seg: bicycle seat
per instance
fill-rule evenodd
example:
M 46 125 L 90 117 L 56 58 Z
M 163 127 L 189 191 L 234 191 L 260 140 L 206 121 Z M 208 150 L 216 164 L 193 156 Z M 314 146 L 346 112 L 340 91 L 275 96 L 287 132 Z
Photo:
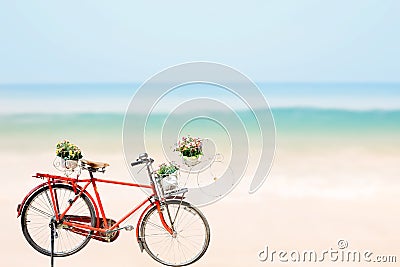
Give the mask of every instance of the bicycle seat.
M 82 159 L 81 162 L 93 168 L 97 168 L 96 169 L 100 168 L 104 168 L 108 166 L 111 166 L 107 163 L 91 161 L 84 159 Z

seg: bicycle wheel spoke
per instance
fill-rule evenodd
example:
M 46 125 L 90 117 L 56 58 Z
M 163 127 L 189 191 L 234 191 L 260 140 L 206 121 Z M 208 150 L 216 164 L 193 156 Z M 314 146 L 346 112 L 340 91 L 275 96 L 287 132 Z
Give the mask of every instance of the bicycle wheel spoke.
M 45 216 L 45 218 L 50 218 L 52 215 L 37 208 L 33 206 L 30 208 L 32 209 L 38 213 L 39 214 L 41 214 Z
M 147 236 L 160 236 L 171 237 L 171 236 L 168 232 L 166 233 L 159 233 L 151 234 L 147 234 Z
M 46 189 L 45 194 L 48 201 L 47 203 L 51 204 L 50 205 L 50 210 L 53 210 L 54 212 L 54 208 L 51 200 L 49 194 L 50 194 L 48 189 L 47 191 Z
M 177 240 L 178 247 L 181 251 L 185 259 L 186 262 L 187 260 L 187 259 L 183 250 L 181 247 L 181 242 L 180 244 L 179 240 Z
M 48 202 L 47 204 L 45 200 L 38 198 L 35 200 L 35 204 L 39 206 L 44 210 L 46 210 L 49 214 L 53 215 L 53 213 L 51 209 L 50 210 L 49 206 Z
M 158 241 L 154 241 L 150 244 L 154 245 L 152 244 L 157 244 L 168 241 L 171 237 L 167 238 L 169 237 L 165 237 L 163 238 Z
M 158 225 L 157 224 L 152 222 L 147 222 L 154 227 L 155 227 L 168 233 L 169 234 L 166 229 L 162 226 Z
M 196 219 L 195 221 L 196 218 L 193 216 L 194 217 L 190 218 L 191 220 L 187 222 L 184 226 L 181 227 L 182 230 L 189 228 L 190 229 L 189 227 L 195 223 L 196 223 Z

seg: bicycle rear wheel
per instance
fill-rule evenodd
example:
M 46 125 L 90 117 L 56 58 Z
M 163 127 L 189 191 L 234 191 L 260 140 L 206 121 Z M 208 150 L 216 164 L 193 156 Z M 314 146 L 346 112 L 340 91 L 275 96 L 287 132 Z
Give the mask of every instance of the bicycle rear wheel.
M 21 215 L 21 225 L 24 236 L 30 245 L 36 250 L 45 255 L 50 256 L 50 229 L 49 225 L 52 218 L 54 218 L 54 210 L 51 198 L 49 187 L 45 186 L 31 195 L 24 206 Z M 90 240 L 92 231 L 73 228 L 62 224 L 62 222 L 56 223 L 56 230 L 54 254 L 55 257 L 62 257 L 71 255 L 82 249 Z M 72 205 L 70 209 L 65 216 L 65 220 L 73 221 L 95 227 L 96 222 L 96 217 L 93 205 L 86 195 L 82 194 Z M 76 195 L 72 187 L 66 184 L 54 184 L 53 189 L 57 200 L 58 211 L 63 212 L 72 202 Z
M 175 232 L 174 236 L 167 232 L 161 222 L 156 206 L 152 207 L 145 215 L 141 224 L 140 231 L 140 236 L 143 243 L 143 247 L 150 256 L 157 261 L 165 265 L 172 266 L 184 266 L 193 263 L 202 257 L 206 251 L 208 247 L 210 239 L 210 229 L 207 221 L 203 214 L 197 208 L 186 202 L 178 200 L 168 200 L 161 208 L 165 220 Z

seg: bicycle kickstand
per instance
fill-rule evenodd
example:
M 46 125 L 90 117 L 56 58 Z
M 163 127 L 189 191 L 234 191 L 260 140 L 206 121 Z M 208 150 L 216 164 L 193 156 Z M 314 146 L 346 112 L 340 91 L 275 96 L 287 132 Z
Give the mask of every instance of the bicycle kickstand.
M 50 252 L 51 260 L 51 267 L 54 267 L 54 239 L 56 234 L 55 227 L 56 229 L 55 221 L 56 220 L 52 219 L 49 226 L 50 226 L 51 230 L 50 232 L 51 236 L 51 254 Z

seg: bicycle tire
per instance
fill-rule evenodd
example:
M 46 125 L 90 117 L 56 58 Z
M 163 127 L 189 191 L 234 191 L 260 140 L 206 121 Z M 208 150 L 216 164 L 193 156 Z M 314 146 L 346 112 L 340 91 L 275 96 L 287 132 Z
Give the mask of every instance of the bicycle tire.
M 170 210 L 171 217 L 174 222 L 174 229 L 177 233 L 176 237 L 171 236 L 162 225 L 156 206 L 154 206 L 146 213 L 140 226 L 140 237 L 143 247 L 150 256 L 159 263 L 169 266 L 185 266 L 194 263 L 202 257 L 208 248 L 210 240 L 210 227 L 205 217 L 200 210 L 188 203 L 180 200 L 168 200 L 162 206 L 165 221 L 171 225 L 167 211 L 167 205 Z M 187 257 L 184 251 L 188 251 L 189 246 L 194 246 L 195 251 L 192 257 Z M 200 243 L 195 242 L 189 239 L 199 235 Z M 193 231 L 198 231 L 198 235 L 193 235 Z M 155 247 L 160 245 L 160 249 Z M 184 242 L 183 238 L 188 239 Z M 168 244 L 172 247 L 167 248 Z M 156 232 L 152 234 L 155 230 Z
M 54 217 L 54 211 L 50 197 L 50 191 L 48 186 L 44 186 L 31 195 L 24 206 L 21 215 L 21 225 L 24 236 L 30 245 L 39 252 L 47 256 L 51 256 L 50 245 L 50 229 L 49 224 L 52 217 Z M 76 253 L 86 246 L 90 240 L 93 232 L 88 230 L 85 232 L 80 231 L 80 235 L 72 231 L 72 228 L 59 224 L 56 230 L 54 257 L 65 257 Z M 96 217 L 94 207 L 90 200 L 85 194 L 81 194 L 79 198 L 73 203 L 70 209 L 66 214 L 66 218 L 76 216 L 85 217 L 93 228 L 96 224 Z M 65 210 L 66 205 L 70 205 L 71 199 L 75 197 L 75 192 L 71 186 L 66 184 L 59 183 L 52 186 L 53 190 L 58 194 L 58 206 L 61 211 Z M 78 243 L 73 247 L 68 249 L 68 245 L 75 242 Z

